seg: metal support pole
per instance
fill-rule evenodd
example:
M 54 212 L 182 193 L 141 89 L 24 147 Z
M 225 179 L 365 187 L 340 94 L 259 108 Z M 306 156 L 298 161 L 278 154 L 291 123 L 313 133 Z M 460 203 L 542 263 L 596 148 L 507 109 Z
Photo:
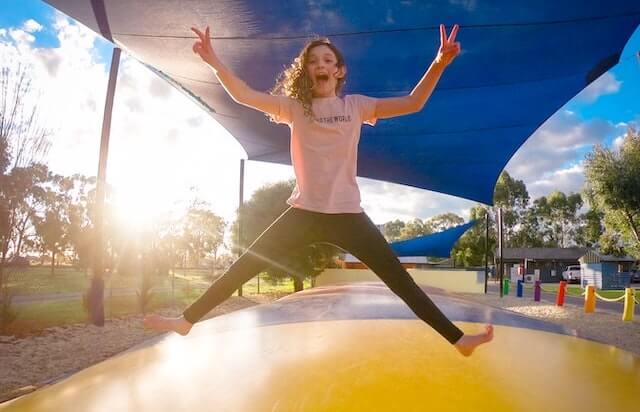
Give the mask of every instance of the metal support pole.
M 488 252 L 489 230 L 489 214 L 488 209 L 485 216 L 485 254 L 484 258 L 485 266 L 484 292 L 485 294 L 487 293 L 488 275 L 489 271 L 488 270 Z
M 500 286 L 499 284 L 500 292 L 500 297 L 503 297 L 504 272 L 503 257 L 503 222 L 502 209 L 498 207 L 498 234 L 499 252 L 499 256 L 498 260 L 500 277 Z
M 239 197 L 238 220 L 238 239 L 239 247 L 238 256 L 242 255 L 244 251 L 243 236 L 242 225 L 242 221 L 240 218 L 241 208 L 243 204 L 244 174 L 244 168 L 245 160 L 240 158 L 240 168 Z M 238 289 L 238 296 L 243 296 L 242 284 Z
M 107 93 L 104 111 L 99 160 L 96 191 L 94 226 L 93 274 L 89 291 L 87 295 L 89 314 L 91 323 L 97 326 L 104 326 L 104 235 L 103 231 L 106 173 L 113 103 L 121 51 L 117 46 L 113 51 Z

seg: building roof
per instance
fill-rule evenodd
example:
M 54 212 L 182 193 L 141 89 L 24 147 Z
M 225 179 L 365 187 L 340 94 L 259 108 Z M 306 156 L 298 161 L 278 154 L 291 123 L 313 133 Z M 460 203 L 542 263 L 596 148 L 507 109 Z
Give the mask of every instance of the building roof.
M 402 256 L 398 258 L 401 263 L 405 263 L 428 264 L 432 264 L 441 263 L 441 260 L 436 261 L 438 262 L 429 261 L 427 257 L 423 256 Z M 346 254 L 343 261 L 347 263 L 356 263 L 361 261 L 351 254 Z
M 542 260 L 578 261 L 580 257 L 584 256 L 588 252 L 589 248 L 579 247 L 572 247 L 570 248 L 503 248 L 503 259 L 519 259 Z M 498 256 L 497 251 L 495 256 Z
M 612 262 L 635 262 L 637 259 L 631 256 L 624 256 L 620 257 L 612 255 L 606 255 L 590 250 L 583 256 L 579 259 L 581 263 L 589 263 Z

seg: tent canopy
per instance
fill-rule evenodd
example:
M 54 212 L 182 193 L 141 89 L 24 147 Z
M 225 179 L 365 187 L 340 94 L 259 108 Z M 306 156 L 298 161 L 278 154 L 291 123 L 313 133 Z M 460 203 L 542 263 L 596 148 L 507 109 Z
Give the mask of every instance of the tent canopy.
M 383 0 L 349 1 L 328 0 L 315 2 L 292 0 L 275 4 L 261 0 L 194 0 L 187 2 L 172 0 L 46 0 L 50 4 L 109 39 L 195 99 L 242 144 L 251 160 L 290 164 L 288 127 L 270 123 L 264 115 L 232 102 L 209 69 L 190 50 L 195 38 L 189 27 L 210 25 L 215 50 L 227 66 L 253 87 L 267 92 L 282 69 L 295 57 L 307 39 L 316 34 L 328 36 L 344 53 L 349 71 L 345 91 L 379 97 L 397 96 L 409 93 L 431 63 L 439 45 L 439 24 L 461 24 L 458 40 L 462 43 L 462 53 L 444 74 L 424 110 L 417 114 L 381 121 L 374 127 L 364 126 L 359 149 L 359 176 L 399 183 L 492 204 L 494 186 L 498 176 L 513 154 L 544 121 L 591 82 L 617 63 L 623 47 L 640 22 L 640 2 L 636 0 L 603 1 L 599 0 L 478 1 L 464 0 L 403 1 L 393 2 Z
M 474 220 L 462 225 L 456 226 L 434 234 L 418 237 L 411 239 L 392 243 L 390 246 L 395 251 L 398 256 L 419 256 L 442 257 L 449 257 L 451 250 L 460 237 L 470 228 L 474 226 L 478 221 Z

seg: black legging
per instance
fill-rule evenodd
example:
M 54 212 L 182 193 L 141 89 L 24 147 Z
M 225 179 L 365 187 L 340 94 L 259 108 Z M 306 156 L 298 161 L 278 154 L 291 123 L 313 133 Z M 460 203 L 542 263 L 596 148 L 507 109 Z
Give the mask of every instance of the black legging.
M 213 308 L 225 300 L 242 285 L 268 266 L 276 265 L 295 250 L 313 243 L 324 242 L 333 244 L 353 254 L 379 276 L 389 288 L 405 302 L 418 317 L 430 325 L 451 343 L 455 343 L 463 334 L 439 309 L 414 281 L 402 265 L 378 229 L 365 213 L 325 214 L 290 207 L 264 231 L 254 242 L 205 293 L 184 311 L 184 318 L 191 323 L 195 323 Z

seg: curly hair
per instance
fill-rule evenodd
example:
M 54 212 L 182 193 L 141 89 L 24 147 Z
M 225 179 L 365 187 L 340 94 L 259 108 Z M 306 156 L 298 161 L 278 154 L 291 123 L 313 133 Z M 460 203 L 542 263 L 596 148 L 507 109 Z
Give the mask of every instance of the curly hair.
M 340 68 L 345 65 L 344 57 L 335 45 L 332 44 L 328 38 L 316 38 L 306 43 L 302 50 L 289 67 L 282 72 L 278 78 L 274 87 L 271 91 L 271 95 L 283 95 L 297 100 L 302 104 L 305 116 L 309 117 L 313 117 L 312 106 L 312 81 L 306 70 L 310 51 L 315 47 L 323 45 L 329 47 L 335 55 L 337 60 L 337 66 Z M 340 92 L 345 83 L 345 77 L 337 79 L 336 93 Z

